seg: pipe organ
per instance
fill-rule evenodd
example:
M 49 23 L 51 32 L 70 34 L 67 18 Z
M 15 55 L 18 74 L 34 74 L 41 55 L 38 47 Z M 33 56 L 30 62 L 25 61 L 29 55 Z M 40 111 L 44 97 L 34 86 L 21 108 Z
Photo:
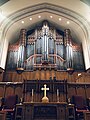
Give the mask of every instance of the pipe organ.
M 7 61 L 7 65 L 6 66 L 7 70 L 14 70 L 17 68 L 22 68 L 25 70 L 44 69 L 44 68 L 46 69 L 50 68 L 50 69 L 54 68 L 58 70 L 67 70 L 68 68 L 72 68 L 75 70 L 84 70 L 84 62 L 82 49 L 81 45 L 78 44 L 73 41 L 73 38 L 72 38 L 70 29 L 66 29 L 63 31 L 58 28 L 57 28 L 47 21 L 43 21 L 42 24 L 35 26 L 37 27 L 26 31 L 26 29 L 21 29 L 20 33 L 20 37 L 18 41 L 16 43 L 12 44 L 9 45 Z

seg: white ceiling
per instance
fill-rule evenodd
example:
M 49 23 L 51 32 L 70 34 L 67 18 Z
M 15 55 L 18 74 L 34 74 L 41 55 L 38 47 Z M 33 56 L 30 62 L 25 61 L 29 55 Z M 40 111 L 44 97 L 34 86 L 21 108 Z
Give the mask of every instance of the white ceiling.
M 36 25 L 40 22 L 44 20 L 47 20 L 52 23 L 57 27 L 62 30 L 70 28 L 74 40 L 78 42 L 82 42 L 85 39 L 89 38 L 89 33 L 88 33 L 90 29 L 90 16 L 90 10 L 89 6 L 88 6 L 79 0 L 32 0 L 34 1 L 28 0 L 10 0 L 5 4 L 0 7 L 0 10 L 3 11 L 3 15 L 6 17 L 5 19 L 1 21 L 1 25 L 0 29 L 2 34 L 4 37 L 3 39 L 7 39 L 8 41 L 13 42 L 17 41 L 19 39 L 19 35 L 20 29 L 24 28 L 28 30 L 32 28 L 32 27 Z M 71 24 L 67 24 L 67 21 L 71 22 L 69 23 Z M 63 19 L 60 22 L 59 18 Z M 21 23 L 21 21 L 24 21 L 24 24 Z M 30 21 L 30 16 L 33 19 L 31 20 Z M 38 18 L 38 16 L 41 16 L 41 18 Z M 51 15 L 52 17 L 52 18 L 50 17 Z

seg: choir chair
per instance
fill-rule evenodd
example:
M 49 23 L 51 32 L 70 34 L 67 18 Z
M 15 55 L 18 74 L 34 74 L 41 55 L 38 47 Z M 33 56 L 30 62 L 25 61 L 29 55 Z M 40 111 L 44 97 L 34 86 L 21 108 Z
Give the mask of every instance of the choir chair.
M 15 108 L 16 103 L 17 105 L 18 100 L 18 96 L 16 95 L 10 95 L 2 99 L 2 106 L 1 104 L 2 108 L 1 112 L 6 113 L 6 119 L 13 120 L 14 120 Z
M 85 101 L 83 97 L 79 95 L 74 95 L 76 96 L 72 96 L 72 102 L 75 106 L 75 115 L 76 113 L 75 117 L 76 115 L 76 120 L 82 120 L 84 116 L 83 117 L 84 113 L 84 112 L 89 111 Z

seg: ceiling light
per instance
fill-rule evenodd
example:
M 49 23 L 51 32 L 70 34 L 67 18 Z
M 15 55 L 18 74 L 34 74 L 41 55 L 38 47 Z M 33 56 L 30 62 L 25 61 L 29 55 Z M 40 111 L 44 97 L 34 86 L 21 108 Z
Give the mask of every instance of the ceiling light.
M 29 19 L 32 20 L 32 18 Z
M 3 14 L 3 12 L 0 8 L 0 21 L 1 21 L 6 18 Z
M 70 24 L 69 20 L 68 22 L 67 20 L 67 24 Z
M 40 14 L 38 17 L 39 18 L 41 18 Z
M 49 17 L 52 18 L 52 16 Z
M 20 22 L 23 24 L 24 24 L 24 21 Z
M 61 18 L 59 18 L 59 21 L 61 21 Z

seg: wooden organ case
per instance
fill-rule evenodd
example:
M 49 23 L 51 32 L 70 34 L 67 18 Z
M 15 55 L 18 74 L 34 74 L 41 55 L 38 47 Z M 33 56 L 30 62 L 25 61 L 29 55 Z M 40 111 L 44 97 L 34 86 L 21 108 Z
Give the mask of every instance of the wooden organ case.
M 18 41 L 14 44 L 11 44 L 9 47 L 6 69 L 9 70 L 14 70 L 17 68 L 21 70 L 31 71 L 36 70 L 48 70 L 46 69 L 64 70 L 64 71 L 68 69 L 69 68 L 71 68 L 75 70 L 84 70 L 84 63 L 82 51 L 81 45 L 76 44 L 78 43 L 73 42 L 70 29 L 66 29 L 63 31 L 58 28 L 56 28 L 51 24 L 47 21 L 43 21 L 39 26 L 34 29 L 32 29 L 28 31 L 25 30 L 27 29 L 21 29 L 20 33 L 20 37 Z

